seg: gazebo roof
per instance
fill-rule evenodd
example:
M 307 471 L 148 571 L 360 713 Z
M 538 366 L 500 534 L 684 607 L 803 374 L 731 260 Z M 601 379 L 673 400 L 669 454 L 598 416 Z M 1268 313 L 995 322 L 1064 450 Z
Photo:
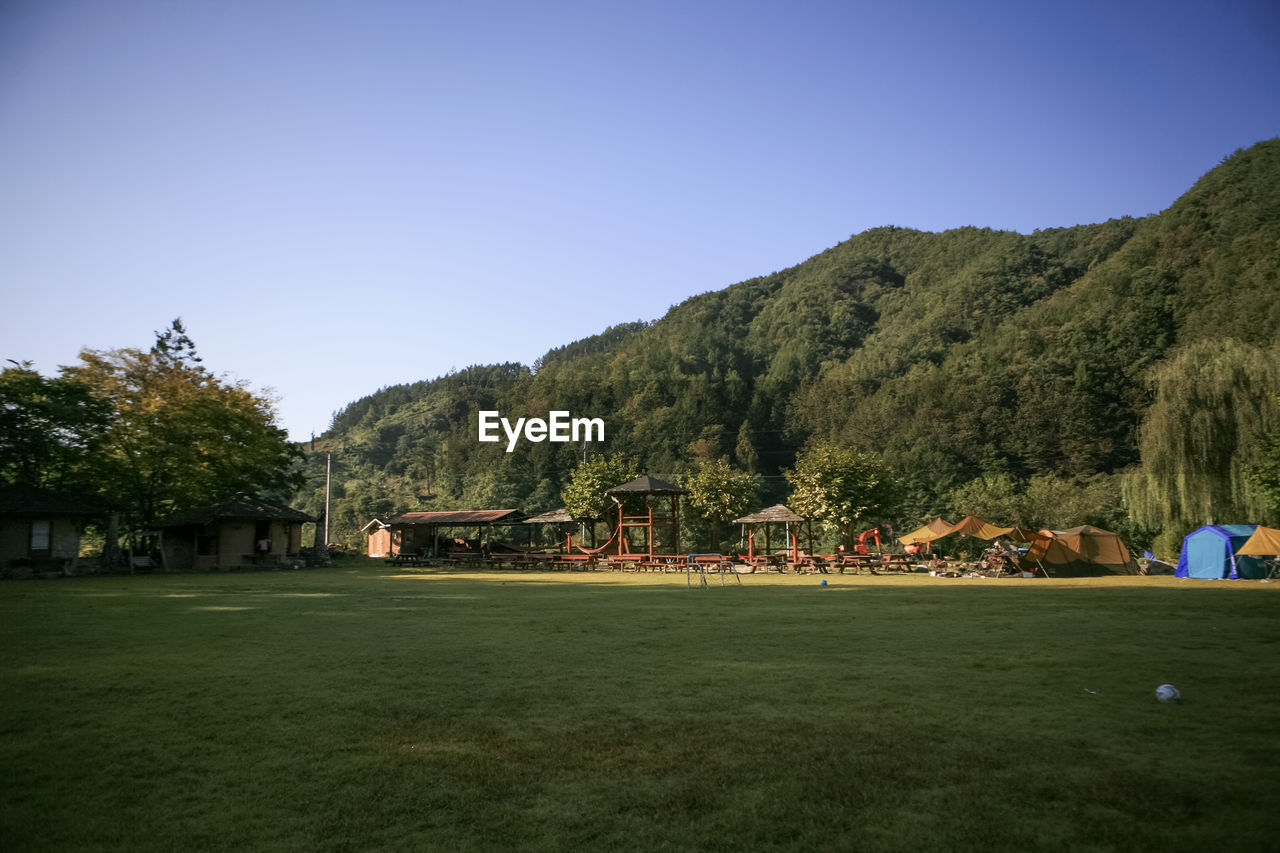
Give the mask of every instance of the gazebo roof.
M 648 475 L 644 475 L 624 484 L 606 490 L 606 494 L 643 494 L 665 496 L 684 495 L 687 491 L 675 485 Z
M 554 510 L 548 511 L 524 520 L 524 524 L 563 523 L 569 523 L 574 521 L 566 509 L 562 508 Z
M 734 520 L 733 523 L 751 524 L 756 523 L 779 523 L 798 522 L 806 520 L 784 505 L 779 504 Z

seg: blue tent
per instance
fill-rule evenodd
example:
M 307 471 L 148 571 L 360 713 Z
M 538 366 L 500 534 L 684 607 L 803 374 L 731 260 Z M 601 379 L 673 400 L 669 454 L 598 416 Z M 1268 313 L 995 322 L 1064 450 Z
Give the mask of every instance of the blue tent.
M 1256 525 L 1206 525 L 1194 531 L 1185 538 L 1175 573 L 1177 577 L 1214 579 L 1229 578 L 1259 579 L 1267 577 L 1267 571 L 1258 559 L 1246 556 L 1236 556 L 1235 553 L 1254 532 Z

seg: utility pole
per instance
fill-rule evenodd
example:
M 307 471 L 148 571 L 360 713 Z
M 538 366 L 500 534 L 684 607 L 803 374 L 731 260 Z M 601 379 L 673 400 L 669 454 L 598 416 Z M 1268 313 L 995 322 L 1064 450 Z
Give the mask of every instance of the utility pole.
M 331 462 L 331 453 L 327 453 L 326 474 L 326 496 L 324 526 L 324 544 L 327 550 L 329 544 L 330 503 Z

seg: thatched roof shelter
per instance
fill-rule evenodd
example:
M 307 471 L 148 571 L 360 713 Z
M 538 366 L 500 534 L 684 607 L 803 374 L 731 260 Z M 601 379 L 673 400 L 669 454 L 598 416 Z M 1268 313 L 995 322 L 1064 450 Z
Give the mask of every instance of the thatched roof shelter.
M 779 504 L 734 520 L 734 523 L 748 524 L 763 523 L 784 523 L 801 522 L 806 520 L 784 505 Z
M 792 535 L 791 524 L 804 524 L 808 520 L 800 516 L 785 505 L 779 504 L 734 520 L 734 522 L 746 525 L 764 524 L 765 554 L 772 554 L 771 535 L 771 524 L 786 524 L 786 532 L 793 560 L 798 557 L 798 538 Z M 753 528 L 748 543 L 749 556 L 755 557 L 755 532 Z M 812 546 L 812 530 L 809 531 L 810 546 Z
M 571 523 L 575 521 L 565 508 L 561 508 L 539 514 L 524 520 L 523 524 L 552 524 Z
M 606 490 L 606 494 L 620 496 L 635 495 L 677 496 L 687 494 L 687 491 L 675 485 L 648 475 L 644 475 L 624 484 Z

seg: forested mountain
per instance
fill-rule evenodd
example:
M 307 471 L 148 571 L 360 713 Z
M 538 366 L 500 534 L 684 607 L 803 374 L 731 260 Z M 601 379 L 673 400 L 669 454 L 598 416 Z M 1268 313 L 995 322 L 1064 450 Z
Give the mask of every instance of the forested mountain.
M 324 453 L 334 453 L 333 537 L 357 542 L 357 529 L 373 516 L 412 509 L 514 507 L 533 512 L 560 506 L 559 491 L 585 450 L 582 445 L 522 442 L 514 449 L 476 441 L 478 410 L 495 409 L 513 420 L 558 409 L 606 421 L 607 441 L 587 447 L 591 453 L 623 451 L 639 458 L 643 469 L 670 480 L 700 460 L 722 457 L 763 476 L 765 504 L 786 500 L 787 484 L 781 475 L 808 441 L 829 440 L 879 454 L 904 484 L 900 512 L 885 522 L 913 525 L 936 514 L 984 511 L 1002 522 L 1059 526 L 1090 522 L 1121 530 L 1139 545 L 1174 536 L 1200 510 L 1173 473 L 1174 497 L 1142 490 L 1144 454 L 1178 428 L 1195 438 L 1196 407 L 1222 404 L 1190 400 L 1182 427 L 1148 421 L 1162 381 L 1172 388 L 1217 364 L 1234 394 L 1254 401 L 1253 432 L 1276 429 L 1274 364 L 1280 327 L 1280 139 L 1232 154 L 1160 215 L 1021 234 L 972 227 L 934 234 L 890 226 L 863 232 L 795 267 L 692 297 L 653 323 L 631 322 L 549 352 L 532 367 L 513 364 L 474 367 L 428 381 L 385 388 L 345 407 L 311 449 L 309 490 L 298 504 L 314 512 L 323 507 Z M 1276 523 L 1275 512 L 1226 487 L 1256 517 L 1215 520 Z M 1247 464 L 1252 438 L 1242 432 L 1229 454 Z M 1257 362 L 1264 369 L 1232 370 Z

